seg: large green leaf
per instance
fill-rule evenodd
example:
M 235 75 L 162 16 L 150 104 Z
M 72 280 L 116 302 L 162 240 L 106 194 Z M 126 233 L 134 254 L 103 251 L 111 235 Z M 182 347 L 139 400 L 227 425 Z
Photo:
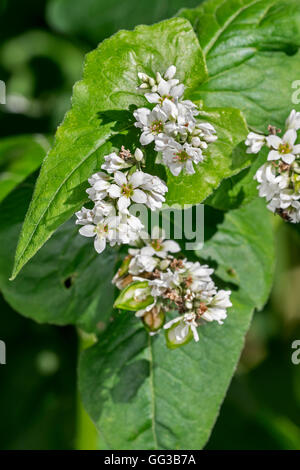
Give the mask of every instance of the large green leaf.
M 299 110 L 299 104 L 292 103 L 292 94 L 296 91 L 291 87 L 294 81 L 299 80 L 300 72 L 300 59 L 299 55 L 300 37 L 300 4 L 298 0 L 208 0 L 194 10 L 185 10 L 180 14 L 190 20 L 197 34 L 206 58 L 209 75 L 208 79 L 200 86 L 195 96 L 199 99 L 203 99 L 206 106 L 232 106 L 241 110 L 245 113 L 249 125 L 257 130 L 266 131 L 268 124 L 282 126 L 290 110 L 295 107 Z
M 114 298 L 114 288 L 111 281 L 114 274 L 117 255 L 117 251 L 108 249 L 100 256 L 96 253 L 90 240 L 78 235 L 78 226 L 71 220 L 64 224 L 27 265 L 18 279 L 12 282 L 8 280 L 13 264 L 13 256 L 24 217 L 32 194 L 35 179 L 33 175 L 12 192 L 1 204 L 2 223 L 0 229 L 0 288 L 8 303 L 18 312 L 40 323 L 44 322 L 60 325 L 75 323 L 87 331 L 96 331 L 105 327 L 105 323 L 111 315 Z
M 70 217 L 82 204 L 86 199 L 85 189 L 87 178 L 99 167 L 104 155 L 111 151 L 114 145 L 120 146 L 120 140 L 111 142 L 110 138 L 119 132 L 124 123 L 120 123 L 116 127 L 116 122 L 103 118 L 103 112 L 114 110 L 128 110 L 130 105 L 146 105 L 146 100 L 137 90 L 138 81 L 137 72 L 142 70 L 152 73 L 158 70 L 164 71 L 171 63 L 178 66 L 178 77 L 187 85 L 187 94 L 198 86 L 207 77 L 201 49 L 189 22 L 183 19 L 177 18 L 148 27 L 142 25 L 132 32 L 121 31 L 111 38 L 105 41 L 94 51 L 87 56 L 84 72 L 84 79 L 74 86 L 73 105 L 56 135 L 56 143 L 45 160 L 35 190 L 34 196 L 25 221 L 17 251 L 13 277 L 60 225 Z M 120 119 L 125 120 L 122 112 Z
M 5 138 L 0 140 L 0 202 L 23 180 L 40 166 L 46 153 L 50 149 L 50 144 L 44 136 L 40 135 L 24 135 Z
M 51 26 L 63 33 L 70 34 L 88 41 L 95 45 L 102 40 L 121 29 L 130 29 L 139 24 L 151 24 L 170 17 L 175 14 L 178 9 L 184 7 L 193 7 L 199 4 L 201 0 L 153 0 L 150 2 L 146 0 L 114 0 L 109 3 L 104 0 L 86 0 L 82 9 L 82 0 L 51 0 L 47 6 L 47 18 Z
M 85 351 L 81 357 L 79 373 L 80 386 L 84 404 L 100 431 L 102 448 L 113 449 L 198 449 L 203 447 L 209 436 L 220 406 L 236 366 L 253 310 L 264 303 L 271 284 L 273 265 L 273 237 L 268 213 L 262 201 L 258 200 L 243 208 L 229 213 L 200 253 L 202 257 L 217 265 L 218 283 L 233 281 L 232 307 L 223 326 L 207 324 L 200 328 L 200 341 L 172 351 L 167 350 L 163 336 L 149 337 L 137 319 L 130 312 L 119 314 L 97 344 Z M 212 219 L 221 216 L 212 210 Z

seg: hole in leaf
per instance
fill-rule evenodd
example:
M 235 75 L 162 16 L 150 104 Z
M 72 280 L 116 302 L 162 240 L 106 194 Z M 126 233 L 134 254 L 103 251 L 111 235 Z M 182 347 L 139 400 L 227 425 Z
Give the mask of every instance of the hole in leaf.
M 72 287 L 74 278 L 73 276 L 69 276 L 69 277 L 65 279 L 63 283 L 66 289 L 70 289 Z

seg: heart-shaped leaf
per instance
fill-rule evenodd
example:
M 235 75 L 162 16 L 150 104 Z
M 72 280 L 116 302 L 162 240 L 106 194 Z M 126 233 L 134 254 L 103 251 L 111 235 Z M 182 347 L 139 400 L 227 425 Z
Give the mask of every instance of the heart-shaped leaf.
M 261 131 L 266 132 L 269 123 L 281 127 L 293 107 L 299 109 L 299 89 L 300 63 L 300 4 L 298 0 L 208 0 L 194 10 L 183 10 L 180 14 L 191 21 L 197 34 L 206 59 L 209 76 L 198 89 L 194 97 L 204 101 L 206 106 L 236 107 L 244 112 L 249 126 Z

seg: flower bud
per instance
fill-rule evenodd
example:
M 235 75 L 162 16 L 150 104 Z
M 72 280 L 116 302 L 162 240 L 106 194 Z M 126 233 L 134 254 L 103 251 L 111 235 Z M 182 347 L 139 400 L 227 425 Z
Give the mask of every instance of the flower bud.
M 156 75 L 156 82 L 159 84 L 162 78 L 159 72 L 157 72 Z
M 173 79 L 176 73 L 176 66 L 172 65 L 167 69 L 167 70 L 164 75 L 164 78 L 167 80 Z
M 147 306 L 153 304 L 154 300 L 151 294 L 151 290 L 148 285 L 148 281 L 144 281 L 142 282 L 138 281 L 131 284 L 129 286 L 122 290 L 115 302 L 113 307 L 124 310 L 135 311 L 146 308 Z
M 142 152 L 138 147 L 135 151 L 134 155 L 136 160 L 139 161 L 139 162 L 143 160 L 143 154 Z

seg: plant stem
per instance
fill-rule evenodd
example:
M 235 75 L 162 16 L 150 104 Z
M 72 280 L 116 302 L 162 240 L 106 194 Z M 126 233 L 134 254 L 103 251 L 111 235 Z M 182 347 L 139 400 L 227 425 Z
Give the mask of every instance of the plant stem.
M 79 392 L 77 392 L 77 428 L 75 446 L 76 450 L 97 450 L 99 447 L 98 441 L 99 441 L 98 433 L 94 424 L 84 408 L 82 402 Z M 95 335 L 88 335 L 80 330 L 78 330 L 79 346 L 79 354 L 85 349 L 93 345 L 96 341 Z

